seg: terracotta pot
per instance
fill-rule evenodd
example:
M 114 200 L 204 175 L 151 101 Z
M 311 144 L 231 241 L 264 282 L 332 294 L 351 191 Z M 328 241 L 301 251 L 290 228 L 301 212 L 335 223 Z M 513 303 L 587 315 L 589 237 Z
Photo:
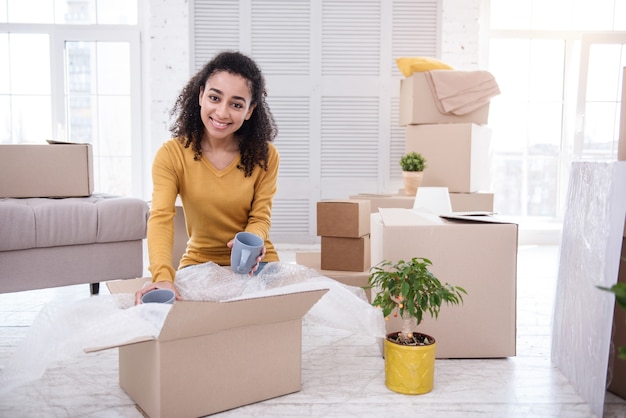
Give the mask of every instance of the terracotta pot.
M 403 175 L 405 194 L 414 196 L 417 192 L 417 189 L 421 186 L 424 172 L 423 171 L 419 172 L 415 172 L 403 171 L 402 173 Z
M 432 390 L 434 382 L 434 375 L 436 343 L 424 346 L 413 346 L 401 345 L 390 341 L 387 337 L 384 341 L 385 373 L 385 384 L 392 391 L 404 394 L 410 394 L 414 395 L 427 393 Z M 428 336 L 428 338 L 434 341 L 432 337 Z M 398 333 L 388 334 L 391 336 Z

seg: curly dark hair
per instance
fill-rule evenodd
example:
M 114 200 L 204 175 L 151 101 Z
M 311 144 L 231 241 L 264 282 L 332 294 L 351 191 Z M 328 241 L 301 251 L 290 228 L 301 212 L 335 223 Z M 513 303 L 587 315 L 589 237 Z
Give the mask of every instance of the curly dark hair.
M 239 130 L 235 132 L 241 156 L 241 164 L 237 167 L 243 171 L 245 177 L 251 176 L 256 165 L 267 171 L 268 151 L 268 142 L 273 141 L 278 132 L 275 121 L 266 100 L 265 80 L 259 68 L 253 60 L 240 52 L 232 51 L 224 51 L 218 54 L 191 78 L 178 97 L 170 113 L 178 116 L 169 131 L 182 142 L 186 148 L 191 146 L 195 153 L 194 159 L 199 162 L 202 156 L 201 143 L 205 128 L 201 118 L 198 100 L 200 89 L 204 87 L 206 82 L 213 74 L 223 71 L 246 78 L 252 95 L 251 104 L 256 106 L 249 120 L 245 121 Z

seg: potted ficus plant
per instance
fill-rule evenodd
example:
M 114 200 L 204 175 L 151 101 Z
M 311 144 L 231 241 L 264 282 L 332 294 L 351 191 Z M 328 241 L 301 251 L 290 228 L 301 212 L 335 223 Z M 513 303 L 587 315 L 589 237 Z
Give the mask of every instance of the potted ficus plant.
M 412 331 L 422 320 L 426 313 L 436 319 L 443 303 L 450 305 L 457 305 L 463 302 L 463 294 L 467 294 L 463 288 L 441 282 L 428 268 L 433 265 L 429 259 L 416 257 L 408 261 L 402 260 L 395 262 L 385 260 L 370 269 L 369 286 L 375 295 L 372 305 L 379 307 L 387 321 L 391 315 L 402 317 L 402 331 L 389 333 L 384 340 L 385 374 L 385 383 L 388 388 L 396 392 L 407 394 L 420 394 L 430 392 L 433 386 L 436 342 L 432 336 Z
M 423 180 L 424 169 L 426 168 L 426 160 L 422 154 L 415 152 L 410 152 L 401 156 L 399 163 L 401 167 L 405 189 L 405 193 L 408 195 L 416 195 L 417 191 Z

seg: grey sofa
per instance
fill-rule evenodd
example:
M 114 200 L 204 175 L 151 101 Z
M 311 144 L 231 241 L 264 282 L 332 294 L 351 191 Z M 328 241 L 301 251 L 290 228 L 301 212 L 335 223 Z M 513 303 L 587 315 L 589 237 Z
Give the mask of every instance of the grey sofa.
M 143 276 L 143 240 L 146 235 L 146 227 L 149 210 L 147 202 L 137 198 L 94 194 L 88 197 L 56 198 L 0 198 L 0 293 L 28 290 L 78 284 L 91 284 L 91 294 L 98 294 L 100 281 L 134 278 Z

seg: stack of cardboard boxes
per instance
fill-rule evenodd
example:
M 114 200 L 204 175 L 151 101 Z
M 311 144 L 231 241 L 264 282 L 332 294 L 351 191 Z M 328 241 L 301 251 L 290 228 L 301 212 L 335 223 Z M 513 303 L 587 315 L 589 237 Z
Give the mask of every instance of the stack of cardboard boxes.
M 358 287 L 368 287 L 369 272 L 371 265 L 370 223 L 370 200 L 345 199 L 346 200 L 324 200 L 317 203 L 317 235 L 321 237 L 321 252 L 296 252 L 296 262 L 301 265 L 318 270 L 323 275 L 347 285 Z M 370 292 L 366 291 L 367 296 L 370 297 Z
M 437 320 L 426 317 L 418 330 L 434 337 L 438 341 L 436 358 L 481 358 L 514 356 L 516 352 L 516 307 L 517 225 L 489 216 L 460 216 L 444 219 L 433 214 L 416 212 L 409 208 L 381 208 L 371 215 L 371 261 L 373 265 L 385 260 L 394 261 L 424 256 L 433 262 L 432 271 L 441 281 L 464 287 L 468 292 L 461 307 L 444 307 Z M 400 102 L 400 125 L 406 127 L 406 152 L 419 152 L 426 158 L 427 164 L 422 187 L 448 187 L 453 212 L 478 211 L 493 212 L 493 194 L 489 192 L 491 180 L 489 170 L 491 157 L 490 150 L 491 132 L 487 125 L 489 103 L 467 114 L 455 115 L 440 113 L 424 73 L 415 73 L 401 81 Z M 400 330 L 400 320 L 387 320 L 387 333 Z
M 420 152 L 427 161 L 427 167 L 424 173 L 422 187 L 447 187 L 450 193 L 450 198 L 453 211 L 493 211 L 493 193 L 489 192 L 491 185 L 490 167 L 491 163 L 491 130 L 487 126 L 489 110 L 489 103 L 463 115 L 440 113 L 425 74 L 421 72 L 417 72 L 401 80 L 399 118 L 400 125 L 406 127 L 405 152 Z
M 339 200 L 321 201 L 317 203 L 317 235 L 321 237 L 321 268 L 325 270 L 358 271 L 369 269 L 370 265 L 370 205 L 368 200 Z

